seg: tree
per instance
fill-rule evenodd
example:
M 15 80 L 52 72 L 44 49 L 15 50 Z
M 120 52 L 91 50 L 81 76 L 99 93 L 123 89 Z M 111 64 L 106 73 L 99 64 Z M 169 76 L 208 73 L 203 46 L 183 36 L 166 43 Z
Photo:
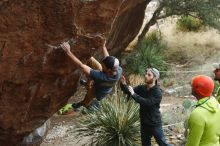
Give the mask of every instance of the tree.
M 141 33 L 138 37 L 138 42 L 135 48 L 139 48 L 140 43 L 143 39 L 145 35 L 148 31 L 150 27 L 156 23 L 157 23 L 157 20 L 166 18 L 167 17 L 177 15 L 179 16 L 184 15 L 188 15 L 199 19 L 204 23 L 202 24 L 218 29 L 216 30 L 220 30 L 220 1 L 218 0 L 158 0 L 158 5 L 155 11 L 154 12 L 152 17 L 145 26 Z

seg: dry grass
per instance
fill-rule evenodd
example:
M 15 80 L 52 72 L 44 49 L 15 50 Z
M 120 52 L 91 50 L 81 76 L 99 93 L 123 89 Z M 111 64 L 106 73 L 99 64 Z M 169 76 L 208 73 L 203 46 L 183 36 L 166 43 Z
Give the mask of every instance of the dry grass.
M 164 39 L 167 43 L 168 47 L 166 51 L 165 51 L 170 67 L 169 71 L 181 71 L 179 72 L 167 73 L 167 77 L 164 82 L 161 78 L 161 83 L 166 87 L 189 84 L 192 77 L 199 74 L 204 74 L 212 76 L 212 69 L 213 71 L 212 62 L 220 62 L 220 35 L 217 31 L 213 29 L 209 29 L 198 32 L 181 32 L 176 29 L 176 19 L 169 18 L 164 21 L 159 22 L 160 29 Z M 144 83 L 144 78 L 141 76 L 130 75 L 129 78 L 131 85 L 136 85 Z M 127 47 L 130 52 L 135 45 L 137 40 L 137 39 L 136 39 Z M 185 72 L 181 72 L 187 70 L 197 70 L 202 72 L 193 72 L 189 73 Z M 149 32 L 158 28 L 154 25 Z M 209 71 L 211 72 L 206 72 Z
M 166 55 L 169 62 L 173 62 L 179 64 L 189 64 L 193 65 L 197 64 L 201 64 L 209 58 L 215 53 L 220 51 L 220 34 L 214 29 L 209 29 L 198 32 L 182 32 L 177 30 L 176 25 L 176 19 L 169 18 L 167 19 L 159 22 L 160 29 L 162 33 L 164 40 L 167 41 L 168 47 L 167 52 L 166 50 Z M 126 49 L 126 51 L 132 51 L 137 42 L 137 38 L 135 38 L 129 45 Z M 152 26 L 149 32 L 153 30 L 157 29 L 156 25 Z
M 177 31 L 176 26 L 176 24 L 172 22 L 173 23 L 168 24 L 166 24 L 170 22 L 165 22 L 166 27 L 162 27 L 161 30 L 164 35 L 164 39 L 166 40 L 168 44 L 168 48 L 166 52 L 167 57 L 170 61 L 175 62 L 182 64 L 188 63 L 189 62 L 195 64 L 201 64 L 209 58 L 218 51 L 220 50 L 220 36 L 217 32 L 217 31 L 213 29 L 209 29 L 205 31 L 197 32 L 181 32 Z
M 128 81 L 130 85 L 134 87 L 140 85 L 140 84 L 144 84 L 145 80 L 143 75 L 138 75 L 132 74 L 128 76 Z

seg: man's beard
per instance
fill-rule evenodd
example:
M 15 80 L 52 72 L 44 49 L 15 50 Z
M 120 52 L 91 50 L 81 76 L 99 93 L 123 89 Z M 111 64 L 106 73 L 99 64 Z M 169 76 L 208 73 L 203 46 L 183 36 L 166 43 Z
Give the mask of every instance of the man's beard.
M 146 80 L 146 84 L 151 84 L 155 81 L 152 79 L 148 80 Z

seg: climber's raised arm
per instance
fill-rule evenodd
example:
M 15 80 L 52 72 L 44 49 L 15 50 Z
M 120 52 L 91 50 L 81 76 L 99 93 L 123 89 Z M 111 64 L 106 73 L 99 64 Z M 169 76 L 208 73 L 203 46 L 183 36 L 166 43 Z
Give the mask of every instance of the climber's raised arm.
M 109 56 L 108 50 L 107 50 L 106 46 L 106 42 L 105 42 L 102 48 L 102 53 L 103 51 L 104 58 L 108 56 Z
M 70 51 L 70 47 L 69 43 L 65 42 L 61 44 L 62 49 L 63 49 L 66 53 L 73 61 L 77 66 L 78 67 L 87 75 L 89 75 L 91 70 L 92 69 L 88 66 L 84 64 Z

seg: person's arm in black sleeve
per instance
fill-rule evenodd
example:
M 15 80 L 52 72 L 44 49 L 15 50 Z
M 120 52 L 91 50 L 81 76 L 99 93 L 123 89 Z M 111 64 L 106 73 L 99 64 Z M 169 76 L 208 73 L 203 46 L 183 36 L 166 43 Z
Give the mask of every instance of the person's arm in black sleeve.
M 156 99 L 153 95 L 147 98 L 144 98 L 135 93 L 131 96 L 136 102 L 137 102 L 142 105 L 146 106 L 150 106 L 155 105 L 155 104 L 160 102 L 161 100 L 161 99 L 157 97 Z
M 121 89 L 123 92 L 124 93 L 130 96 L 131 95 L 128 89 L 128 85 L 126 84 L 122 84 L 120 81 L 120 85 Z
M 122 74 L 120 80 L 120 85 L 121 89 L 123 92 L 124 93 L 130 96 L 131 94 L 128 89 L 128 86 L 125 78 Z
M 160 92 L 156 90 L 151 94 L 153 95 L 148 96 L 150 97 L 144 98 L 142 97 L 136 93 L 135 94 L 135 89 L 134 88 L 134 93 L 132 94 L 131 95 L 131 96 L 135 101 L 144 106 L 152 106 L 158 103 L 160 103 L 162 97 L 161 92 Z M 131 90 L 130 88 L 129 92 Z

